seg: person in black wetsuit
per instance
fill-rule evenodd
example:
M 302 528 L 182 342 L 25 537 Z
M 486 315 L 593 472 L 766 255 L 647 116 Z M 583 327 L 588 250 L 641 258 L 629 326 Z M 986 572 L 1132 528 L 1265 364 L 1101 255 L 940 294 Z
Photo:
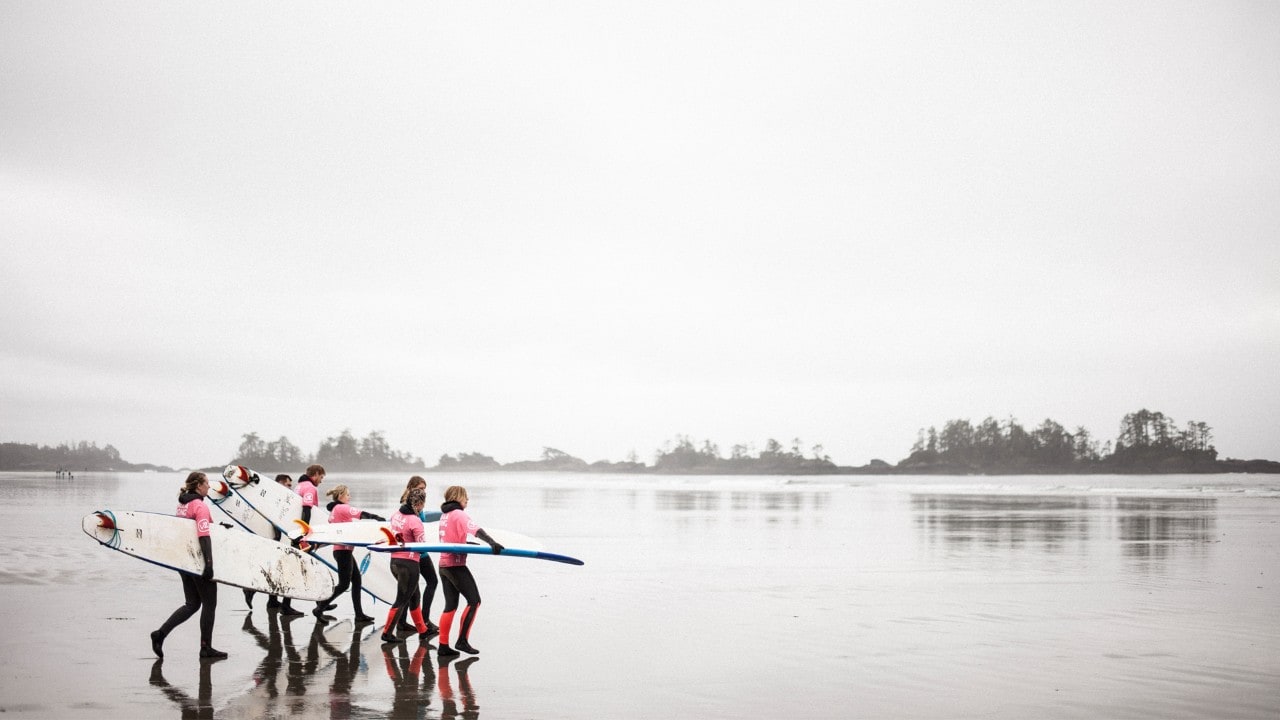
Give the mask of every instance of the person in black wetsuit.
M 354 559 L 353 547 L 349 545 L 335 544 L 333 548 L 333 555 L 338 567 L 339 581 L 331 597 L 319 603 L 313 613 L 322 622 L 328 621 L 328 617 L 324 613 L 326 609 L 331 608 L 334 600 L 350 588 L 352 593 L 352 600 L 356 623 L 374 622 L 374 617 L 363 614 L 362 605 L 362 585 L 361 574 Z M 330 523 L 346 523 L 355 520 L 371 520 L 386 521 L 383 517 L 352 507 L 349 503 L 350 495 L 347 485 L 339 485 L 326 493 L 332 500 L 327 506 L 330 516 Z
M 419 562 L 419 572 L 425 583 L 425 587 L 422 591 L 419 605 L 424 620 L 427 627 L 428 637 L 438 634 L 439 630 L 438 626 L 430 620 L 430 608 L 439 583 L 437 573 L 429 554 L 422 553 Z M 414 489 L 422 489 L 425 493 L 427 484 L 424 478 L 418 475 L 413 475 L 409 480 L 400 500 L 402 505 L 406 503 L 410 491 Z M 409 621 L 408 617 L 401 617 L 397 629 L 403 632 L 416 632 L 415 628 Z M 420 521 L 427 522 L 425 508 L 419 515 Z
M 180 491 L 176 516 L 193 520 L 196 525 L 196 532 L 204 564 L 203 572 L 199 575 L 179 572 L 186 602 L 171 614 L 162 626 L 150 635 L 153 650 L 157 656 L 163 658 L 162 646 L 165 639 L 170 632 L 200 610 L 201 658 L 210 659 L 226 658 L 227 654 L 212 647 L 211 643 L 217 600 L 217 586 L 213 579 L 213 554 L 210 534 L 212 523 L 209 508 L 203 501 L 209 490 L 209 480 L 204 473 L 196 471 L 190 473 Z
M 292 489 L 293 479 L 287 474 L 277 474 L 274 481 L 287 488 Z M 267 604 L 267 609 L 282 608 L 281 600 L 276 595 L 270 595 Z M 255 591 L 248 589 L 244 589 L 244 596 L 247 606 L 252 610 L 252 602 Z M 283 607 L 290 611 L 285 614 L 291 614 L 295 616 L 299 616 L 303 613 L 291 610 L 291 598 L 284 598 Z M 279 541 L 280 535 L 279 530 L 275 530 L 275 539 Z

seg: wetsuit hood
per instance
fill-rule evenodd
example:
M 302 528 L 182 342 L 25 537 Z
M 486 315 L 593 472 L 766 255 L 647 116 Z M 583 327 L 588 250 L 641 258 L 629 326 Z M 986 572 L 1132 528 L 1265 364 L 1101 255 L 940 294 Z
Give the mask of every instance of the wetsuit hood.
M 180 494 L 178 500 L 180 504 L 187 504 L 194 500 L 200 499 L 201 497 L 197 492 L 186 492 Z
M 464 508 L 458 501 L 449 501 L 441 504 L 441 510 L 442 514 L 446 514 L 455 510 L 460 510 Z
M 327 504 L 326 509 L 331 513 L 335 507 L 342 504 L 346 504 L 338 500 L 333 500 Z
M 407 515 L 416 515 L 417 513 L 413 510 L 412 506 L 405 502 L 399 509 L 399 513 Z

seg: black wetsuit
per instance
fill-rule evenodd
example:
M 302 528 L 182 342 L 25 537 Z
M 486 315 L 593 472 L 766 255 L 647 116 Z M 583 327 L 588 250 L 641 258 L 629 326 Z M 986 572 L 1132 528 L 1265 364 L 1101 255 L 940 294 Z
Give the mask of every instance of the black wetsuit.
M 330 604 L 350 588 L 352 592 L 353 609 L 357 619 L 367 618 L 362 611 L 362 577 L 354 558 L 352 549 L 335 549 L 333 553 L 334 559 L 338 567 L 338 583 L 333 594 L 326 600 L 319 603 L 319 607 L 323 608 Z M 385 520 L 385 518 L 366 512 L 361 511 L 359 519 Z M 334 501 L 327 504 L 327 510 L 331 513 L 340 502 Z
M 179 571 L 186 603 L 172 613 L 157 632 L 161 639 L 165 638 L 175 627 L 183 623 L 198 611 L 202 610 L 200 620 L 201 646 L 206 648 L 211 645 L 217 601 L 217 583 L 210 578 Z M 211 566 L 212 562 L 211 540 L 207 536 L 198 538 L 206 564 Z M 201 496 L 193 492 L 181 494 L 178 502 L 184 505 L 194 501 L 201 501 Z

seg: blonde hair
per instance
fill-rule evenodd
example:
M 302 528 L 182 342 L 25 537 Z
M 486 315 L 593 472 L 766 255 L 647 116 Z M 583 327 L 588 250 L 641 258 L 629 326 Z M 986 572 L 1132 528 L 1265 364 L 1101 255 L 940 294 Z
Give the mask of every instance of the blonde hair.
M 449 486 L 444 493 L 444 499 L 448 502 L 459 502 L 468 499 L 467 490 L 462 486 L 458 486 Z
M 337 500 L 345 493 L 349 492 L 348 486 L 340 484 L 325 493 L 327 496 Z
M 416 488 L 423 488 L 425 497 L 426 482 L 424 478 L 418 475 L 414 475 L 409 480 L 404 491 L 403 492 L 400 501 L 402 504 L 407 502 L 410 491 Z

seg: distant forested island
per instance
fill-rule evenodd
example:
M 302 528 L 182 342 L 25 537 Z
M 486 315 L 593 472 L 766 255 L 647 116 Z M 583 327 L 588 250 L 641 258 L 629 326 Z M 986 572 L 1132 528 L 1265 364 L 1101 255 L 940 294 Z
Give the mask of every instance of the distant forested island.
M 534 471 L 661 474 L 878 475 L 909 474 L 964 475 L 1045 474 L 1151 474 L 1247 472 L 1280 474 L 1280 461 L 1219 459 L 1208 424 L 1194 421 L 1181 428 L 1165 414 L 1144 409 L 1124 416 L 1117 439 L 1099 443 L 1083 426 L 1070 431 L 1050 418 L 1029 430 L 1012 418 L 1001 422 L 989 416 L 977 424 L 962 418 L 920 430 L 908 456 L 894 464 L 876 458 L 865 466 L 839 466 L 817 444 L 806 450 L 798 437 L 786 446 L 771 438 L 758 451 L 754 445 L 735 444 L 725 454 L 717 444 L 679 435 L 656 451 L 651 465 L 640 460 L 634 452 L 624 461 L 587 461 L 555 448 L 545 446 L 539 459 L 502 463 L 480 451 L 443 455 L 429 468 L 421 457 L 391 448 L 380 430 L 358 439 L 349 429 L 322 441 L 314 453 L 305 453 L 285 436 L 268 442 L 254 432 L 244 434 L 236 455 L 226 463 L 244 465 L 260 471 L 300 473 L 309 463 L 323 464 L 329 473 L 362 472 Z M 114 446 L 82 442 L 52 447 L 0 442 L 0 471 L 173 471 L 165 466 L 124 461 Z

